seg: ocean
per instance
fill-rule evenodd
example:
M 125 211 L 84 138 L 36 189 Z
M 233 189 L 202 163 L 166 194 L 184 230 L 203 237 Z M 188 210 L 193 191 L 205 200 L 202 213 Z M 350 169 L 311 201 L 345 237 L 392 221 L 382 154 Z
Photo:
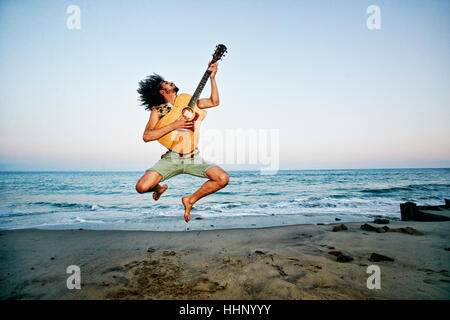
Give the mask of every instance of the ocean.
M 151 193 L 139 194 L 135 191 L 135 184 L 144 172 L 0 172 L 0 229 L 4 230 L 29 228 L 52 229 L 95 229 L 175 231 L 262 227 L 297 224 L 333 223 L 337 217 L 341 222 L 367 221 L 379 216 L 400 220 L 400 203 L 410 201 L 423 205 L 439 205 L 444 203 L 444 198 L 450 198 L 450 168 L 440 169 L 291 170 L 283 170 L 274 175 L 261 175 L 259 171 L 230 171 L 230 182 L 225 188 L 200 200 L 191 212 L 191 222 L 185 223 L 181 197 L 192 193 L 199 188 L 205 179 L 187 175 L 180 175 L 165 181 L 170 187 L 157 202 L 153 201 Z

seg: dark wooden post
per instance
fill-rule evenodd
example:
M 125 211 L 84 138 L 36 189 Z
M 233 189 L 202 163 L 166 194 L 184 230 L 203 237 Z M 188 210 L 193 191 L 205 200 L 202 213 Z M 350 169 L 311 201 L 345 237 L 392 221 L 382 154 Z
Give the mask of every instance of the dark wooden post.
M 414 220 L 417 211 L 416 204 L 412 202 L 405 202 L 407 203 L 402 203 L 400 204 L 401 216 L 401 220 L 403 221 Z
M 400 206 L 401 216 L 401 220 L 404 221 L 412 220 L 415 221 L 450 221 L 449 217 L 441 215 L 428 213 L 421 210 L 435 210 L 439 211 L 439 208 L 445 207 L 450 203 L 449 199 L 445 199 L 447 205 L 443 206 L 416 206 L 416 204 L 412 202 L 401 203 Z

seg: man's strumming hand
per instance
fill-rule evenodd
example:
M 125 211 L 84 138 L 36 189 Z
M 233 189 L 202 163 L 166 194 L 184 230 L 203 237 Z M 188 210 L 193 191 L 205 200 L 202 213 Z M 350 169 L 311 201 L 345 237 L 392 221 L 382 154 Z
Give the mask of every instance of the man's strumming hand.
M 193 121 L 189 121 L 182 118 L 175 121 L 171 124 L 173 128 L 173 130 L 180 129 L 191 129 L 193 125 Z

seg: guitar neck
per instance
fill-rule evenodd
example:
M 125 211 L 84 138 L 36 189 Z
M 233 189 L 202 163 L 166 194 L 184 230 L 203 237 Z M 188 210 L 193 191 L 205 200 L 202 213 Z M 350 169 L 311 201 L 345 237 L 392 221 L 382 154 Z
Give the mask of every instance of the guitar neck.
M 207 70 L 204 74 L 191 99 L 188 106 L 192 108 L 196 106 L 198 100 L 201 93 L 205 86 L 212 71 Z

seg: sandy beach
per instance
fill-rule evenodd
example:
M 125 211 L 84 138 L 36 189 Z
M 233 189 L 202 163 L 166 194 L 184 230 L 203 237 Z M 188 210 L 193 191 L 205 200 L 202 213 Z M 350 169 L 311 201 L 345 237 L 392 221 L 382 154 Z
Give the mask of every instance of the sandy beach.
M 64 230 L 44 230 L 32 229 L 0 231 L 0 299 L 234 299 L 450 299 L 450 222 L 411 222 L 393 221 L 384 225 L 368 222 L 344 223 L 348 230 L 331 231 L 342 223 L 323 225 L 298 225 L 253 229 L 238 229 L 182 232 Z M 68 276 L 66 270 L 69 265 L 78 265 L 81 271 L 81 289 L 68 290 L 66 283 Z M 381 289 L 367 289 L 367 268 L 371 265 L 379 266 L 381 273 Z M 360 229 L 366 223 L 376 228 L 388 227 L 391 231 L 382 233 Z M 374 253 L 390 258 L 394 261 L 370 261 L 377 257 Z

